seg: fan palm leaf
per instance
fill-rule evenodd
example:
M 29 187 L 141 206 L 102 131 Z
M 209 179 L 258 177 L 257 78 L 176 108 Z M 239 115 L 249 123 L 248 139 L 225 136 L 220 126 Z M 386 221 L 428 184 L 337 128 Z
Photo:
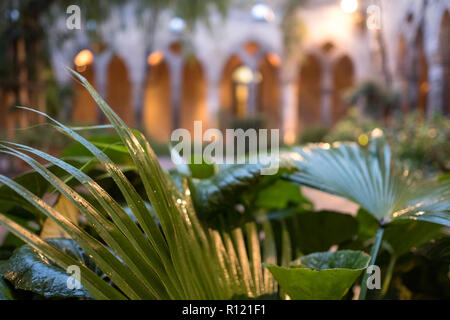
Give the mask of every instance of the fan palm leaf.
M 367 151 L 354 143 L 316 144 L 297 149 L 298 157 L 296 161 L 299 171 L 289 176 L 290 180 L 325 192 L 345 198 L 358 204 L 375 217 L 382 225 L 400 219 L 408 219 L 419 220 L 450 226 L 450 181 L 443 181 L 430 184 L 419 183 L 409 178 L 407 170 L 401 171 L 393 167 L 391 151 L 383 136 L 373 138 Z

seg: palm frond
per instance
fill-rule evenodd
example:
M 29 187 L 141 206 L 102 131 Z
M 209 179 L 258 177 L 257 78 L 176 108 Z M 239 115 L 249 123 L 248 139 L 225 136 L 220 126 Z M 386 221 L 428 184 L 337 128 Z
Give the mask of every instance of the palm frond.
M 450 226 L 450 183 L 446 181 L 429 184 L 417 183 L 408 177 L 408 172 L 394 169 L 392 161 L 390 148 L 383 137 L 374 137 L 367 151 L 354 143 L 314 144 L 296 150 L 299 155 L 296 163 L 300 171 L 289 176 L 288 179 L 313 188 L 345 198 L 358 204 L 370 213 L 383 224 L 398 219 L 409 219 L 422 220 Z
M 182 181 L 182 190 L 178 189 L 168 174 L 164 172 L 144 135 L 128 128 L 83 77 L 74 73 L 91 94 L 107 117 L 125 145 L 146 190 L 146 195 L 139 194 L 117 165 L 97 146 L 87 140 L 74 130 L 36 110 L 23 108 L 46 117 L 60 131 L 76 141 L 89 150 L 115 182 L 136 219 L 137 225 L 123 208 L 95 181 L 87 174 L 66 162 L 36 149 L 19 144 L 7 143 L 0 144 L 0 152 L 16 157 L 24 161 L 38 173 L 58 192 L 75 206 L 99 235 L 101 242 L 69 221 L 59 212 L 23 186 L 4 176 L 0 176 L 0 182 L 12 189 L 60 227 L 83 249 L 115 286 L 110 286 L 85 266 L 1 214 L 0 222 L 44 256 L 64 269 L 71 265 L 79 265 L 82 270 L 81 282 L 95 299 L 227 299 L 234 297 L 255 297 L 276 292 L 274 280 L 261 264 L 261 249 L 257 226 L 253 223 L 246 226 L 245 230 L 233 229 L 230 235 L 209 229 L 201 223 L 196 214 L 187 180 Z M 83 196 L 34 158 L 44 160 L 61 169 L 86 188 L 91 198 Z M 269 238 L 265 241 L 268 248 L 264 255 L 268 262 L 276 262 L 276 247 Z M 145 204 L 145 200 L 149 200 L 160 224 L 159 226 Z

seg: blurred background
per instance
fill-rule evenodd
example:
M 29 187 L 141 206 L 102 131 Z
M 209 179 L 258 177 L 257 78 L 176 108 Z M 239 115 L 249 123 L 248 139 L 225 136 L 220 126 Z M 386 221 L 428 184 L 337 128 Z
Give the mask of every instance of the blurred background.
M 172 131 L 177 128 L 192 129 L 194 120 L 203 120 L 203 128 L 279 128 L 284 145 L 323 141 L 351 140 L 367 146 L 370 130 L 381 128 L 391 141 L 395 154 L 422 177 L 446 175 L 450 169 L 450 99 L 450 0 L 194 0 L 69 1 L 41 0 L 2 0 L 0 5 L 0 135 L 2 139 L 24 143 L 58 154 L 69 142 L 47 125 L 45 118 L 15 107 L 26 106 L 39 110 L 71 125 L 96 125 L 106 123 L 89 94 L 69 74 L 65 67 L 72 67 L 89 80 L 117 113 L 131 126 L 145 132 L 158 152 L 163 156 Z M 0 155 L 0 172 L 12 176 L 26 169 L 20 162 Z M 78 19 L 80 28 L 72 29 Z

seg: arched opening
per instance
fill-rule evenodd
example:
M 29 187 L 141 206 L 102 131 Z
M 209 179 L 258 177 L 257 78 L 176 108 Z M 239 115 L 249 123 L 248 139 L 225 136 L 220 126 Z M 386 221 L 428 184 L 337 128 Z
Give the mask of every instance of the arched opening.
M 400 85 L 400 89 L 402 93 L 401 108 L 403 112 L 407 112 L 410 108 L 407 97 L 408 95 L 408 80 L 407 82 L 408 74 L 408 64 L 407 47 L 407 43 L 405 37 L 401 34 L 398 40 L 397 53 L 397 72 L 399 76 Z
M 193 56 L 189 56 L 186 60 L 184 65 L 183 72 L 182 97 L 181 102 L 181 127 L 189 130 L 193 132 L 194 121 L 203 121 L 203 130 L 207 127 L 206 121 L 208 117 L 207 116 L 206 93 L 207 95 L 207 83 L 203 73 L 203 69 L 199 61 Z
M 153 62 L 149 61 L 150 66 L 145 88 L 144 99 L 143 122 L 147 135 L 153 139 L 160 142 L 166 142 L 170 140 L 172 128 L 172 113 L 170 99 L 170 71 L 161 54 L 160 59 L 155 59 Z
M 94 124 L 98 122 L 98 111 L 96 103 L 86 88 L 81 85 L 78 80 L 74 80 L 74 96 L 72 114 L 72 119 L 75 123 L 90 124 Z M 93 54 L 88 50 L 81 50 L 74 59 L 75 69 L 95 87 L 96 86 L 95 79 L 95 74 L 93 64 Z
M 134 114 L 132 106 L 132 86 L 128 76 L 127 68 L 124 62 L 118 56 L 114 56 L 108 67 L 107 84 L 107 100 L 112 109 L 129 125 L 133 125 L 134 119 Z
M 238 100 L 236 94 L 237 89 L 235 84 L 233 80 L 233 75 L 238 68 L 242 66 L 242 62 L 238 56 L 234 55 L 229 58 L 229 59 L 224 68 L 220 85 L 220 104 L 222 112 L 231 115 L 238 115 Z
M 305 126 L 320 122 L 321 116 L 321 67 L 319 59 L 313 55 L 307 55 L 304 59 L 301 65 L 299 78 L 298 89 L 299 117 L 300 123 Z
M 280 59 L 277 54 L 272 53 L 267 55 L 261 62 L 259 67 L 260 81 L 258 88 L 258 99 L 257 101 L 258 111 L 266 121 L 269 128 L 280 128 L 280 99 L 281 97 L 280 92 L 279 71 L 279 67 L 281 63 Z
M 424 46 L 424 42 L 423 31 L 419 29 L 417 36 L 415 40 L 415 52 L 413 66 L 413 76 L 415 95 L 415 107 L 419 110 L 425 113 L 427 108 L 427 101 L 429 89 L 428 74 L 428 65 L 425 51 Z
M 347 104 L 344 99 L 344 95 L 349 88 L 353 86 L 354 82 L 354 67 L 352 62 L 350 58 L 346 55 L 338 60 L 335 65 L 333 71 L 333 105 L 332 118 L 334 123 L 338 121 L 342 117 L 346 114 L 347 108 Z
M 444 15 L 443 19 L 441 23 L 440 36 L 440 52 L 443 70 L 443 101 L 442 110 L 445 115 L 445 113 L 450 114 L 450 14 L 447 10 Z

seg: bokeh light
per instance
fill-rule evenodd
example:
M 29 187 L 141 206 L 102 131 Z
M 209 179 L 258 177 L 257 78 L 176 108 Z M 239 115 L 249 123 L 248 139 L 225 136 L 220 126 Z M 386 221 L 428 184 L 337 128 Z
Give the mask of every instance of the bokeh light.
M 164 57 L 163 53 L 159 51 L 157 51 L 152 53 L 151 53 L 148 58 L 148 64 L 151 66 L 155 66 L 162 62 L 162 61 Z
M 352 13 L 356 11 L 358 7 L 358 1 L 356 0 L 342 0 L 340 5 L 342 10 L 347 13 Z

